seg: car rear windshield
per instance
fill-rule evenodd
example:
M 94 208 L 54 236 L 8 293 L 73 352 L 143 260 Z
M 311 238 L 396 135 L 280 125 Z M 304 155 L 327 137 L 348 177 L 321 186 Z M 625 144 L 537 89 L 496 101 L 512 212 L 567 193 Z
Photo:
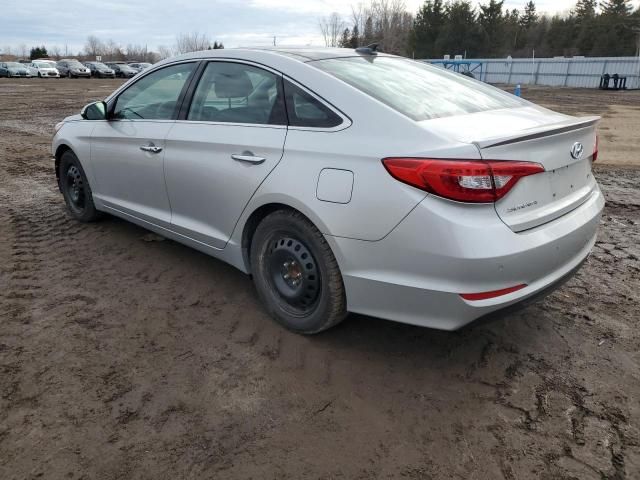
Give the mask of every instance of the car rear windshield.
M 416 121 L 485 111 L 523 106 L 524 101 L 499 89 L 462 75 L 416 61 L 401 58 L 387 57 L 362 56 L 358 57 L 334 58 L 308 63 L 338 78 Z

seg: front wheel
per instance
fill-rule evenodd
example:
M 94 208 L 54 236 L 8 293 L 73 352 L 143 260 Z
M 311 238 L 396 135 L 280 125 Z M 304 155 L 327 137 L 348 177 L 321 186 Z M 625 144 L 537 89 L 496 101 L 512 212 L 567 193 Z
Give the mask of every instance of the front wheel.
M 69 150 L 64 153 L 61 158 L 59 168 L 59 182 L 67 208 L 72 217 L 82 222 L 90 222 L 99 218 L 101 213 L 96 210 L 93 200 L 92 192 L 88 181 L 84 171 L 78 159 L 74 153 Z
M 308 219 L 298 212 L 287 210 L 281 210 L 268 215 L 257 227 L 251 246 L 250 258 L 253 276 L 257 291 L 267 310 L 278 323 L 295 332 L 305 334 L 314 334 L 327 329 L 341 322 L 347 314 L 345 289 L 337 262 L 323 235 Z

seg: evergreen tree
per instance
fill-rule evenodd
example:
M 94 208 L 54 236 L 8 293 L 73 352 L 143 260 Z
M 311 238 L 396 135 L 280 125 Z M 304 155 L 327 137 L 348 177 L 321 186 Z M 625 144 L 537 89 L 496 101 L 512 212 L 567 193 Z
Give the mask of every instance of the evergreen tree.
M 541 55 L 548 56 L 571 56 L 579 53 L 575 46 L 575 38 L 576 18 L 573 16 L 563 17 L 556 15 L 550 19 L 549 28 L 545 34 L 543 39 L 543 43 L 539 51 Z
M 623 17 L 630 16 L 632 9 L 631 0 L 605 0 L 601 3 L 602 11 L 602 15 L 610 15 Z
M 488 4 L 484 5 L 480 5 L 480 11 L 478 17 L 480 27 L 484 41 L 482 56 L 490 57 L 503 56 L 503 51 L 506 19 L 503 13 L 503 8 L 504 0 L 490 0 Z
M 524 14 L 521 16 L 520 23 L 523 28 L 528 30 L 532 27 L 537 23 L 539 18 L 536 12 L 536 6 L 533 0 L 530 0 L 525 6 Z
M 369 17 L 368 17 L 365 23 L 364 29 L 363 42 L 365 46 L 370 44 L 373 43 L 374 39 L 373 18 Z
M 33 60 L 41 58 L 45 58 L 49 56 L 48 55 L 46 48 L 43 46 L 39 47 L 37 47 L 31 48 L 30 53 L 30 59 Z
M 419 9 L 415 19 L 412 32 L 410 36 L 410 45 L 409 49 L 416 58 L 437 58 L 441 53 L 435 51 L 435 45 L 445 20 L 445 14 L 442 0 L 428 0 Z
M 578 0 L 578 1 L 575 7 L 575 14 L 578 19 L 582 20 L 591 18 L 595 17 L 596 13 L 597 4 L 597 0 Z
M 354 49 L 359 47 L 360 46 L 360 42 L 359 29 L 357 24 L 353 26 L 350 43 L 349 47 Z
M 602 12 L 598 19 L 596 36 L 593 48 L 591 52 L 592 55 L 609 56 L 618 56 L 633 55 L 636 51 L 636 34 L 634 30 L 636 27 L 635 19 L 631 14 L 632 8 L 630 0 L 607 0 L 601 3 Z
M 477 26 L 477 16 L 475 10 L 469 1 L 465 0 L 455 0 L 445 6 L 445 12 L 448 20 L 445 24 L 440 34 L 436 43 L 436 50 L 444 54 L 456 55 L 457 54 L 463 55 L 465 54 L 470 57 L 477 57 L 479 50 L 480 38 Z
M 517 50 L 522 43 L 522 37 L 520 34 L 521 29 L 520 22 L 520 14 L 517 9 L 513 9 L 505 15 L 505 43 L 506 53 L 512 55 Z
M 339 42 L 339 46 L 343 48 L 349 48 L 351 44 L 351 36 L 349 28 L 345 28 L 345 29 Z
M 592 52 L 594 45 L 594 33 L 598 30 L 597 25 L 598 21 L 596 12 L 597 4 L 597 0 L 579 0 L 576 5 L 575 9 L 576 23 L 574 44 L 579 55 L 586 55 Z

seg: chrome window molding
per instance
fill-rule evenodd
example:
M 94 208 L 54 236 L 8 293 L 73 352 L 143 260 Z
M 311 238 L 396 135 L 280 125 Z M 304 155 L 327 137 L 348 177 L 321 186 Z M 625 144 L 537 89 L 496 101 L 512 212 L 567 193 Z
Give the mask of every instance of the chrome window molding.
M 332 111 L 342 119 L 342 123 L 333 127 L 316 127 L 294 126 L 289 126 L 289 130 L 306 131 L 331 132 L 341 131 L 351 126 L 352 122 L 350 118 L 336 107 L 314 92 L 296 80 L 286 75 L 283 75 L 284 79 L 292 83 L 303 90 L 320 103 Z
M 206 58 L 186 59 L 161 65 L 157 67 L 145 70 L 143 74 L 138 77 L 134 77 L 133 81 L 127 82 L 105 99 L 110 111 L 112 105 L 123 92 L 148 75 L 165 68 L 185 63 L 216 62 L 236 63 L 248 65 L 268 71 L 294 84 L 306 92 L 323 105 L 331 110 L 342 119 L 342 123 L 333 127 L 311 127 L 284 125 L 256 124 L 223 122 L 209 122 L 186 120 L 156 120 L 164 122 L 182 122 L 197 123 L 215 125 L 230 125 L 250 127 L 286 128 L 290 130 L 303 131 L 332 132 L 341 131 L 348 128 L 352 125 L 352 121 L 349 117 L 336 107 L 307 87 L 291 77 L 279 71 L 261 63 L 249 60 L 240 59 L 229 57 L 204 57 Z M 122 119 L 109 121 L 129 121 L 133 122 L 144 121 L 150 121 L 141 119 Z

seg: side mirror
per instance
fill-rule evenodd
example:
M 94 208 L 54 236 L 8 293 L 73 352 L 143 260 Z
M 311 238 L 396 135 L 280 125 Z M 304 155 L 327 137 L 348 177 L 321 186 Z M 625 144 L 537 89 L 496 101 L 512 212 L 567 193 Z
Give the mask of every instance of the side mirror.
M 81 111 L 81 115 L 83 119 L 88 120 L 107 120 L 107 104 L 103 101 L 96 101 L 98 102 L 91 103 L 85 106 Z

